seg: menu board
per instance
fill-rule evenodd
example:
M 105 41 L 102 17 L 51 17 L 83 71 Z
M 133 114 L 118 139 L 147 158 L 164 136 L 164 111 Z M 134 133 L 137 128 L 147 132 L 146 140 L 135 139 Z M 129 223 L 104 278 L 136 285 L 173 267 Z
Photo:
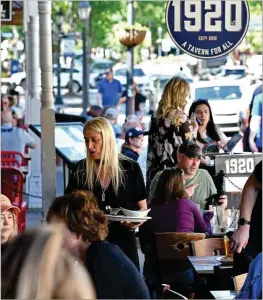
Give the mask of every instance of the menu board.
M 83 124 L 79 122 L 72 122 L 68 123 L 55 123 L 55 145 L 57 154 L 68 164 L 74 163 L 86 157 L 86 149 L 85 142 L 83 136 Z M 37 135 L 41 138 L 41 125 L 30 125 L 29 128 Z

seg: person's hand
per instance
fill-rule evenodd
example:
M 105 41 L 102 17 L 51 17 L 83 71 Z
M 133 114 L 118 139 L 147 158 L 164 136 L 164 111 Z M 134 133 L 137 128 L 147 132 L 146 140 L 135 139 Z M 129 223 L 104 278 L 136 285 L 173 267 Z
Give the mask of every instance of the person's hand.
M 218 149 L 222 149 L 224 146 L 224 144 L 220 141 L 218 141 L 217 144 Z
M 228 204 L 228 199 L 226 195 L 222 195 L 220 196 L 218 201 L 220 205 L 224 208 L 226 208 Z
M 192 184 L 188 186 L 185 188 L 185 191 L 188 197 L 190 197 L 194 194 L 195 188 L 200 184 Z
M 239 226 L 238 228 L 233 234 L 230 239 L 230 246 L 232 251 L 235 252 L 240 253 L 242 250 L 242 248 L 245 248 L 248 242 L 249 238 L 249 234 L 250 226 L 248 225 L 241 225 L 243 226 Z
M 250 141 L 249 144 L 250 148 L 253 153 L 258 152 L 260 151 L 258 149 L 255 142 L 254 141 Z
M 134 230 L 138 227 L 144 223 L 133 223 L 124 221 L 122 222 L 121 223 L 121 224 L 131 230 Z
M 193 131 L 197 133 L 199 126 L 197 122 L 197 118 L 195 113 L 193 112 L 191 115 L 190 120 L 191 124 L 193 127 Z

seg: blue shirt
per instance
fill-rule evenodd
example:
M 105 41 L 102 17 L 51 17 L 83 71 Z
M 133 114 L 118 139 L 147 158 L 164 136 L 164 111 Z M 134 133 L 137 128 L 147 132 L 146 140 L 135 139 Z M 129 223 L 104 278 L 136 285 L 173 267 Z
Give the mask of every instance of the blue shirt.
M 249 269 L 245 282 L 240 292 L 237 296 L 236 299 L 262 299 L 262 253 L 260 253 L 251 263 Z
M 92 242 L 88 248 L 87 253 L 87 257 L 85 264 L 91 276 L 95 286 L 98 299 L 150 299 L 149 291 L 141 275 L 135 266 L 127 256 L 122 251 L 118 246 L 105 241 Z
M 122 86 L 119 80 L 113 79 L 114 80 L 110 82 L 105 78 L 100 81 L 98 89 L 99 92 L 102 96 L 102 102 L 103 106 L 116 106 L 122 92 Z
M 262 147 L 262 92 L 255 97 L 252 109 L 251 116 L 256 115 L 261 117 L 261 125 L 258 130 L 256 136 L 256 143 L 257 147 L 263 148 Z

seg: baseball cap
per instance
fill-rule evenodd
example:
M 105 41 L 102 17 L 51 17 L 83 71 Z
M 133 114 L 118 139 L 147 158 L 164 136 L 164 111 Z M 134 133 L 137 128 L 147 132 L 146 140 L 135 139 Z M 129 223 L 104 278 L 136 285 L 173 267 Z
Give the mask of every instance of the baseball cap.
M 202 157 L 202 150 L 200 146 L 197 143 L 189 141 L 184 141 L 179 148 L 178 152 L 185 155 L 190 158 L 198 157 Z
M 125 135 L 125 139 L 127 142 L 129 138 L 138 137 L 140 135 L 144 135 L 144 131 L 139 127 L 136 127 L 128 129 Z
M 107 108 L 104 114 L 105 118 L 109 117 L 113 118 L 117 118 L 118 117 L 118 113 L 117 109 L 113 107 L 109 107 L 108 110 Z
M 16 215 L 20 212 L 20 209 L 17 207 L 12 205 L 10 200 L 5 195 L 1 194 L 0 195 L 0 200 L 1 208 L 1 212 L 3 212 L 7 210 L 12 209 Z

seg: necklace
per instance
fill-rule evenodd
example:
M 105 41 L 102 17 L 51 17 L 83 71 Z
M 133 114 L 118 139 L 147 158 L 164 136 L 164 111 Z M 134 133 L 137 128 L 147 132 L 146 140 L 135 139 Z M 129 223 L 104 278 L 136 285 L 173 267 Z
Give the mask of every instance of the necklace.
M 100 183 L 102 191 L 102 202 L 105 202 L 105 192 L 107 189 L 110 181 L 110 177 L 109 176 L 104 186 L 103 185 L 100 181 Z

